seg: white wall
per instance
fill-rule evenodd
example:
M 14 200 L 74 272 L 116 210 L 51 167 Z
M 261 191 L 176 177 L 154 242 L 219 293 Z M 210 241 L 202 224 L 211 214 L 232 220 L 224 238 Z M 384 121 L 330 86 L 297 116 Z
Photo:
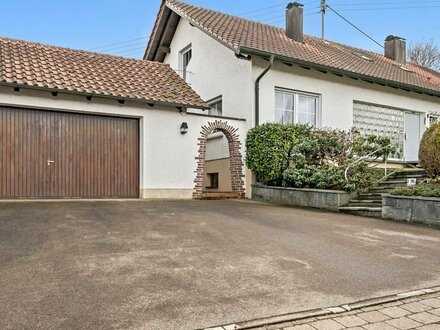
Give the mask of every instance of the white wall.
M 171 51 L 166 57 L 164 62 L 169 64 L 174 69 L 179 70 L 179 52 L 191 43 L 192 51 L 192 57 L 187 71 L 193 72 L 190 76 L 190 81 L 191 86 L 205 101 L 216 97 L 222 95 L 223 107 L 223 115 L 250 120 L 253 112 L 252 109 L 253 89 L 251 61 L 235 58 L 234 52 L 195 27 L 191 26 L 186 19 L 182 18 L 179 23 L 170 47 Z
M 12 88 L 0 87 L 0 105 L 29 107 L 38 109 L 126 116 L 140 118 L 140 183 L 141 195 L 146 198 L 168 197 L 185 198 L 191 198 L 194 186 L 195 172 L 197 165 L 195 158 L 198 154 L 198 141 L 201 127 L 213 119 L 207 116 L 192 114 L 180 114 L 176 108 L 161 106 L 156 106 L 152 108 L 145 104 L 127 101 L 124 105 L 120 105 L 116 100 L 94 98 L 89 102 L 83 97 L 59 93 L 58 97 L 54 97 L 48 92 L 34 91 L 23 89 L 18 93 L 13 92 Z M 245 138 L 246 122 L 237 120 L 227 120 L 232 126 L 237 127 L 243 143 Z M 180 132 L 180 126 L 182 122 L 188 122 L 189 132 L 183 136 Z
M 413 92 L 408 92 L 352 79 L 324 73 L 314 70 L 307 70 L 295 65 L 291 67 L 276 61 L 273 67 L 261 81 L 260 86 L 260 114 L 261 122 L 273 122 L 275 118 L 275 87 L 279 87 L 321 95 L 321 126 L 343 129 L 350 129 L 353 124 L 353 102 L 358 101 L 377 104 L 426 113 L 440 111 L 440 98 L 423 95 Z M 254 57 L 253 80 L 267 65 L 267 61 Z

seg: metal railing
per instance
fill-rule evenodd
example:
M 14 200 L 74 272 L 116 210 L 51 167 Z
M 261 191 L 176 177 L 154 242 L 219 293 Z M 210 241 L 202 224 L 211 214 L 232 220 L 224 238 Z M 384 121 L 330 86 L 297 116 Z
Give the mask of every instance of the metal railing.
M 351 167 L 356 164 L 364 160 L 369 158 L 373 155 L 380 151 L 390 147 L 393 145 L 391 144 L 389 144 L 389 145 L 381 147 L 382 148 L 377 149 L 370 153 L 365 156 L 362 157 L 353 162 L 348 165 L 344 172 L 344 175 L 346 182 L 349 182 L 348 177 L 348 172 Z M 387 158 L 385 158 L 385 163 L 384 161 L 385 167 L 384 166 L 385 173 L 385 177 L 387 174 Z

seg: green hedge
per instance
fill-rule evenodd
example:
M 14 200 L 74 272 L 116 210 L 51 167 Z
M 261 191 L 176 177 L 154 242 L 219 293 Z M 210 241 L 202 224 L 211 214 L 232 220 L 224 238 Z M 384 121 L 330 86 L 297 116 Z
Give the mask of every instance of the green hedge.
M 421 166 L 425 169 L 429 176 L 433 178 L 440 176 L 440 122 L 429 127 L 425 132 L 420 143 L 419 156 Z
M 345 168 L 357 158 L 366 155 L 379 148 L 390 144 L 390 139 L 373 136 L 363 137 L 354 130 L 349 132 L 329 129 L 314 129 L 306 125 L 287 125 L 272 123 L 267 123 L 252 129 L 248 133 L 246 141 L 246 165 L 255 173 L 258 182 L 269 185 L 303 188 L 336 189 L 352 190 L 354 187 L 359 188 L 367 187 L 373 182 L 377 172 L 369 168 L 367 162 L 360 162 L 351 168 L 349 174 L 350 182 L 346 182 L 344 175 Z M 395 150 L 391 147 L 384 150 L 376 156 L 386 156 Z
M 440 199 L 440 184 L 429 184 L 421 183 L 423 184 L 419 184 L 414 187 L 403 187 L 395 188 L 392 192 L 391 190 L 391 195 L 410 196 L 433 197 L 439 197 Z

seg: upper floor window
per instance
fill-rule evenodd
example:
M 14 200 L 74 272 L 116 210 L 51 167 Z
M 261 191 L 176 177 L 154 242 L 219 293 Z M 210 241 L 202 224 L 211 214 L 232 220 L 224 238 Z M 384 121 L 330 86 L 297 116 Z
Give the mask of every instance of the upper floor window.
M 211 107 L 209 111 L 209 115 L 222 116 L 222 98 L 220 97 L 209 102 L 209 104 Z
M 182 77 L 186 82 L 188 77 L 188 73 L 187 69 L 192 57 L 192 52 L 191 45 L 187 47 L 180 52 L 181 58 L 181 67 Z
M 314 127 L 317 127 L 318 119 L 319 96 L 311 94 L 307 94 L 279 89 L 275 89 L 275 120 L 280 123 L 287 124 L 292 123 L 305 124 L 309 124 Z

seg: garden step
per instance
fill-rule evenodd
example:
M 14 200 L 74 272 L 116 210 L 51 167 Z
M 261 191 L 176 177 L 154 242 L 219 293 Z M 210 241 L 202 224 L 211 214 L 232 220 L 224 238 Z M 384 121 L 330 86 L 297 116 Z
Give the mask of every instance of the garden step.
M 349 207 L 339 207 L 338 210 L 339 212 L 351 214 L 360 216 L 369 217 L 381 218 L 382 208 L 380 207 L 353 207 L 347 206 Z
M 382 194 L 380 193 L 362 193 L 358 195 L 359 199 L 370 200 L 378 200 L 382 201 Z
M 380 200 L 351 200 L 348 206 L 353 207 L 381 207 L 382 205 L 382 201 Z
M 238 194 L 234 192 L 203 192 L 201 198 L 204 199 L 229 199 L 238 198 Z
M 372 187 L 368 189 L 370 191 L 368 192 L 375 193 L 388 193 L 396 187 L 385 187 L 381 186 L 383 187 Z

